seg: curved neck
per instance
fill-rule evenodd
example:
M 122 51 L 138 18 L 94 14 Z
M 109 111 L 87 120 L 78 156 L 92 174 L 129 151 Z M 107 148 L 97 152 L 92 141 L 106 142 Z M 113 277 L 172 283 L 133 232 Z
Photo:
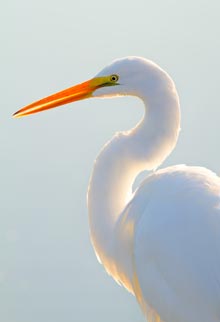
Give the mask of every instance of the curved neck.
M 106 144 L 95 162 L 89 186 L 88 195 L 88 203 L 90 226 L 91 237 L 96 253 L 102 262 L 109 261 L 113 255 L 113 229 L 122 211 L 131 197 L 132 185 L 139 172 L 145 169 L 151 170 L 159 166 L 170 153 L 174 147 L 178 138 L 180 119 L 179 103 L 177 95 L 175 91 L 164 91 L 157 94 L 156 98 L 152 98 L 141 97 L 145 105 L 145 113 L 143 118 L 137 125 L 137 126 L 128 132 L 122 132 L 115 135 L 111 141 Z

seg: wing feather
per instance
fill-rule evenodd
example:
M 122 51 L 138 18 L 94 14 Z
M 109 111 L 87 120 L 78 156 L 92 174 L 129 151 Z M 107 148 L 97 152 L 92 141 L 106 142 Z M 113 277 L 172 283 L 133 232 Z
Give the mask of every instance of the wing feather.
M 142 185 L 134 203 L 146 202 L 146 207 L 136 222 L 134 236 L 134 274 L 136 278 L 134 284 L 134 290 L 140 304 L 146 315 L 149 322 L 159 321 L 170 322 L 220 322 L 220 316 L 220 206 L 220 179 L 211 172 L 202 168 L 174 168 L 167 169 L 156 173 Z

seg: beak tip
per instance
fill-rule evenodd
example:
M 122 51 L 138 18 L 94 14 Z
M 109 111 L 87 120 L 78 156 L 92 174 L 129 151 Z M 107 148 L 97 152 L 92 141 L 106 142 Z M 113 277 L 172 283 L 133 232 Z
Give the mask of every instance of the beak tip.
M 12 118 L 17 118 L 18 117 L 16 113 L 15 112 L 12 116 Z
M 18 110 L 17 112 L 15 112 L 12 116 L 12 118 L 18 118 L 22 117 L 22 114 L 21 116 Z

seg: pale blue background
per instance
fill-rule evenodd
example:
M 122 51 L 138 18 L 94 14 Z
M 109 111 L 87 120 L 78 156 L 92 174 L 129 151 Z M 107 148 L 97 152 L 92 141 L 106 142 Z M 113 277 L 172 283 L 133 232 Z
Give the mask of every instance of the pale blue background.
M 220 174 L 219 132 L 220 108 L 219 96 L 220 88 L 220 39 L 219 34 L 220 22 L 220 2 L 195 0 L 175 1 L 149 1 L 145 0 L 125 1 L 114 0 L 108 1 L 39 0 L 35 1 L 26 0 L 2 2 L 0 14 L 1 52 L 1 92 L 0 137 L 1 160 L 0 175 L 0 322 L 82 322 L 86 321 L 103 322 L 144 322 L 143 318 L 134 298 L 107 276 L 102 266 L 98 264 L 89 241 L 86 202 L 86 192 L 93 161 L 101 147 L 116 131 L 131 128 L 143 113 L 141 102 L 134 98 L 127 98 L 112 100 L 88 100 L 23 119 L 12 119 L 11 114 L 23 106 L 46 95 L 90 78 L 113 59 L 128 55 L 140 55 L 154 60 L 170 73 L 175 80 L 180 95 L 182 110 L 182 132 L 176 149 L 164 165 L 182 163 L 207 166 Z

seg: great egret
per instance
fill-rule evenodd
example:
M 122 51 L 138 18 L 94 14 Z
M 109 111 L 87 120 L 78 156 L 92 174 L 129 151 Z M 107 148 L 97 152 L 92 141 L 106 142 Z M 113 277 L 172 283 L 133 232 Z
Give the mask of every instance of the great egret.
M 145 110 L 144 118 L 131 131 L 118 133 L 104 147 L 95 162 L 88 190 L 88 205 L 91 239 L 98 258 L 110 275 L 136 297 L 149 322 L 220 322 L 220 178 L 210 170 L 200 167 L 188 167 L 184 165 L 177 165 L 153 172 L 144 180 L 136 191 L 132 194 L 132 184 L 139 171 L 156 169 L 172 151 L 177 142 L 180 126 L 180 112 L 178 95 L 173 82 L 169 75 L 153 62 L 139 57 L 126 57 L 115 61 L 102 70 L 95 78 L 45 98 L 25 107 L 14 114 L 16 118 L 48 109 L 78 100 L 91 97 L 109 97 L 129 95 L 137 96 L 144 102 Z

